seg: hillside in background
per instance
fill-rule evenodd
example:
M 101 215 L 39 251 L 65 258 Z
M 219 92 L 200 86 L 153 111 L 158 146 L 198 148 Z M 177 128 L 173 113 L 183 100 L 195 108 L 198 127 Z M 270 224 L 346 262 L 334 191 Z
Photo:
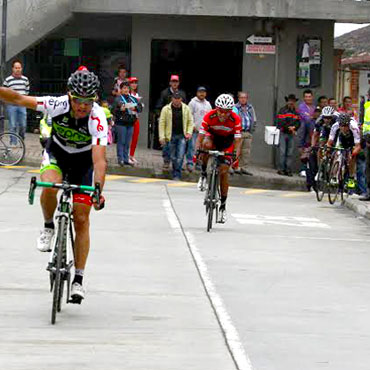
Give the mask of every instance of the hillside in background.
M 363 55 L 370 55 L 370 26 L 366 26 L 368 27 L 361 28 L 348 33 L 336 38 L 335 39 L 335 48 L 341 49 L 345 50 L 343 57 L 347 57 Z

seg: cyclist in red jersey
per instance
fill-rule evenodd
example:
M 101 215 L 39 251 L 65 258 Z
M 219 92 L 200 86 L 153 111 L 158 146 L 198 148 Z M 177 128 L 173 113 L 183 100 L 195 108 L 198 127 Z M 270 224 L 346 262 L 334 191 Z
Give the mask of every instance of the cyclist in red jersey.
M 235 104 L 233 98 L 228 94 L 222 94 L 217 98 L 215 103 L 216 109 L 212 110 L 204 116 L 202 125 L 201 125 L 196 145 L 196 149 L 223 151 L 229 153 L 233 153 L 233 145 L 235 145 L 236 157 L 240 158 L 241 140 L 241 122 L 239 116 L 231 111 Z M 218 222 L 225 223 L 227 219 L 226 208 L 226 202 L 228 191 L 228 175 L 231 162 L 230 157 L 224 157 L 221 164 L 220 169 L 221 203 Z M 199 190 L 204 191 L 206 187 L 206 172 L 208 159 L 209 155 L 202 155 L 202 172 L 198 184 Z

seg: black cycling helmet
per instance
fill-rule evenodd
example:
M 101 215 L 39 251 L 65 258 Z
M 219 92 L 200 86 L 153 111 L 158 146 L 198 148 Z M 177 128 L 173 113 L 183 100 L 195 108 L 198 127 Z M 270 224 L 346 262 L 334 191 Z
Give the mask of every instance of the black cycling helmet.
M 94 73 L 86 69 L 82 70 L 78 70 L 72 73 L 68 80 L 68 88 L 69 92 L 83 98 L 92 98 L 96 96 L 98 88 L 99 88 L 100 84 L 98 77 Z
M 339 114 L 338 118 L 338 122 L 340 127 L 348 127 L 350 124 L 351 120 L 351 116 L 347 115 L 349 114 L 345 114 L 341 113 L 343 114 Z

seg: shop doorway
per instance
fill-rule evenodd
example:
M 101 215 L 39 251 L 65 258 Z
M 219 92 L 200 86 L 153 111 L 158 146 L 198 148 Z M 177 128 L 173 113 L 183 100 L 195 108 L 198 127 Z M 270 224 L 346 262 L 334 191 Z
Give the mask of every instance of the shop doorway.
M 208 91 L 208 98 L 213 106 L 214 101 L 219 94 L 227 92 L 236 95 L 242 86 L 243 42 L 201 41 L 153 40 L 151 46 L 150 102 L 150 111 L 153 113 L 161 91 L 168 86 L 169 78 L 171 74 L 176 74 L 180 76 L 180 88 L 186 92 L 188 101 L 195 96 L 197 86 L 205 86 Z M 152 127 L 154 136 L 156 136 L 156 128 Z M 155 119 L 151 120 L 154 124 Z M 154 138 L 154 147 L 156 139 Z
M 162 90 L 168 86 L 169 76 L 177 73 L 180 77 L 180 86 L 187 94 L 188 99 L 194 96 L 197 86 L 206 86 L 209 92 L 209 98 L 213 104 L 215 98 L 221 93 L 228 92 L 235 94 L 241 89 L 242 81 L 243 43 L 239 42 L 203 41 L 152 40 L 152 42 L 150 107 L 153 108 Z

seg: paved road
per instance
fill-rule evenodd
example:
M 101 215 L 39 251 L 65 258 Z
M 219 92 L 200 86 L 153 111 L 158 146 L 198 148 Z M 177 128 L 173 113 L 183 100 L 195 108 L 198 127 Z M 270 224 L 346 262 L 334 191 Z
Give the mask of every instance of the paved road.
M 55 326 L 49 324 L 51 298 L 45 269 L 47 256 L 34 249 L 41 217 L 40 207 L 26 205 L 26 194 L 31 173 L 26 170 L 0 169 L 0 349 L 0 369 L 15 370 L 49 369 L 57 364 L 66 369 L 90 369 L 175 370 L 179 369 L 306 370 L 324 369 L 347 370 L 368 370 L 370 285 L 369 224 L 343 209 L 314 201 L 312 194 L 231 188 L 229 203 L 229 222 L 225 225 L 217 225 L 211 233 L 206 233 L 202 197 L 192 184 L 113 176 L 109 178 L 106 189 L 107 209 L 92 215 L 92 246 L 86 274 L 88 296 L 81 306 L 66 305 Z

